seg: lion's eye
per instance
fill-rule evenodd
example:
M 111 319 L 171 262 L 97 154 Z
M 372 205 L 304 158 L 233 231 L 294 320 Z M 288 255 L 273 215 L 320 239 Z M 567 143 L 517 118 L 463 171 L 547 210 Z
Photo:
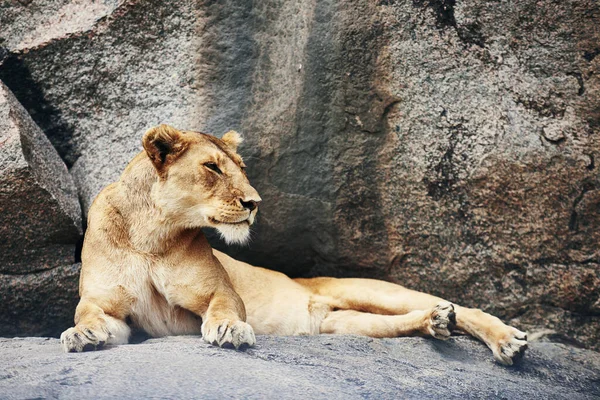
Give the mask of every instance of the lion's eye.
M 213 171 L 219 174 L 222 174 L 222 172 L 216 164 L 212 162 L 208 162 L 204 164 L 204 166 Z

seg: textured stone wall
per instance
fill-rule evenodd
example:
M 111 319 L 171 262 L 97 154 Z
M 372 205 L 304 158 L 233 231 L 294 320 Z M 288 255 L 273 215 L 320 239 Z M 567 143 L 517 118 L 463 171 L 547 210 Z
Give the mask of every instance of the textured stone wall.
M 527 330 L 554 329 L 557 337 L 599 349 L 600 337 L 600 224 L 600 182 L 598 172 L 600 121 L 600 5 L 594 1 L 329 0 L 240 2 L 235 0 L 201 1 L 54 2 L 36 0 L 0 8 L 0 36 L 3 46 L 0 76 L 52 141 L 74 177 L 85 212 L 101 187 L 115 180 L 129 159 L 139 150 L 142 131 L 157 123 L 221 134 L 230 129 L 240 130 L 247 139 L 242 148 L 251 178 L 264 200 L 250 247 L 229 249 L 238 258 L 294 275 L 368 276 L 391 280 L 467 305 L 481 307 Z M 21 21 L 10 16 L 25 9 L 34 25 L 45 26 L 53 14 L 56 27 L 25 32 Z M 59 17 L 76 6 L 81 18 Z

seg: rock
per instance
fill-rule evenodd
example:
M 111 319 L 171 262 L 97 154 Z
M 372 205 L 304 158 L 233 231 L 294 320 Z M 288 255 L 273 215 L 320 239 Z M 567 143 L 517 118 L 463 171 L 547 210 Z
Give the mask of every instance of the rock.
M 48 269 L 74 263 L 75 246 L 81 234 L 81 210 L 78 202 L 76 189 L 67 169 L 57 153 L 41 130 L 34 123 L 6 86 L 0 82 L 0 179 L 3 183 L 0 189 L 0 217 L 3 222 L 0 226 L 0 251 L 3 255 L 0 265 L 0 273 L 11 274 L 20 274 Z
M 66 0 L 51 1 L 45 0 L 17 0 L 3 6 L 0 16 L 0 25 L 3 29 L 0 33 L 0 42 L 8 51 L 19 51 L 25 49 L 34 48 L 49 41 L 67 37 L 72 33 L 89 31 L 98 20 L 109 16 L 123 1 L 119 0 L 99 1 L 88 1 L 90 2 Z
M 324 335 L 313 337 L 280 337 L 258 336 L 258 347 L 242 352 L 216 348 L 206 344 L 198 337 L 173 337 L 149 340 L 140 344 L 120 346 L 96 352 L 66 354 L 61 352 L 58 340 L 40 338 L 0 339 L 0 353 L 3 359 L 3 370 L 0 374 L 0 391 L 9 398 L 69 398 L 85 396 L 95 398 L 278 398 L 282 399 L 315 398 L 339 399 L 370 398 L 376 399 L 481 398 L 557 399 L 567 397 L 574 399 L 591 399 L 599 396 L 600 356 L 596 353 L 553 343 L 533 343 L 521 367 L 507 368 L 494 363 L 488 350 L 483 344 L 468 338 L 453 338 L 445 342 L 419 338 L 375 339 L 361 337 Z
M 555 125 L 550 125 L 552 126 L 547 126 L 543 128 L 542 129 L 542 133 L 543 137 L 549 141 L 554 143 L 558 143 L 565 139 L 565 135 L 563 131 L 563 127 Z
M 0 251 L 2 258 L 0 265 L 0 335 L 8 336 L 27 335 L 57 335 L 72 323 L 74 310 L 77 300 L 79 265 L 74 265 L 76 246 L 81 234 L 81 212 L 77 197 L 76 189 L 67 169 L 54 148 L 5 85 L 0 82 L 0 194 Z
M 78 301 L 78 293 L 80 264 L 74 264 L 45 271 L 20 275 L 6 275 L 0 274 L 0 336 L 58 336 L 65 330 L 73 325 L 74 312 Z
M 67 21 L 60 32 L 27 42 L 21 25 L 11 24 L 0 74 L 71 167 L 85 212 L 100 189 L 117 178 L 128 160 L 139 150 L 142 131 L 160 122 L 219 134 L 233 128 L 245 134 L 244 154 L 250 177 L 264 199 L 251 247 L 228 250 L 235 257 L 297 276 L 326 275 L 381 277 L 467 305 L 480 307 L 529 330 L 552 328 L 562 338 L 600 350 L 599 277 L 598 170 L 600 123 L 599 37 L 600 5 L 592 0 L 555 2 L 419 1 L 410 2 L 338 0 L 294 3 L 272 0 L 255 4 L 225 0 L 210 3 L 180 0 L 167 4 L 156 1 L 112 2 L 97 12 L 91 1 L 79 6 L 95 17 L 82 24 Z M 29 6 L 30 19 L 37 22 L 43 13 Z M 19 5 L 8 5 L 2 12 L 14 12 Z

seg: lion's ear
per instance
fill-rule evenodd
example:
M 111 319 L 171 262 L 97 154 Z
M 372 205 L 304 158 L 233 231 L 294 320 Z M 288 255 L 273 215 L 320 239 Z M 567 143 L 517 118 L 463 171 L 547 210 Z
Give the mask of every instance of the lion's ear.
M 143 146 L 148 156 L 161 176 L 166 171 L 166 167 L 170 164 L 187 149 L 188 143 L 183 137 L 183 133 L 172 127 L 162 123 L 161 125 L 151 128 L 144 134 L 143 141 Z
M 224 134 L 221 140 L 229 147 L 235 152 L 240 144 L 244 141 L 242 137 L 238 132 L 231 130 Z

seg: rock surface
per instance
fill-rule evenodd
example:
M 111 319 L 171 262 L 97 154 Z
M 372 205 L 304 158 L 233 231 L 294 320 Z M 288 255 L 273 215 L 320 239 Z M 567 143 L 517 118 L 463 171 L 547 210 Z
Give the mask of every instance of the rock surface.
M 49 41 L 65 38 L 74 33 L 89 31 L 99 20 L 108 16 L 124 1 L 120 0 L 99 0 L 83 1 L 61 0 L 18 0 L 3 4 L 0 13 L 0 25 L 3 29 L 0 33 L 0 43 L 8 51 L 12 52 L 34 48 L 45 44 Z
M 121 346 L 97 352 L 64 354 L 57 340 L 40 338 L 0 339 L 0 352 L 4 367 L 0 374 L 0 392 L 5 399 L 37 398 L 205 398 L 352 399 L 359 398 L 382 399 L 486 398 L 551 399 L 590 399 L 600 397 L 600 356 L 596 353 L 553 343 L 533 343 L 521 367 L 506 368 L 494 363 L 488 350 L 483 344 L 467 338 L 453 338 L 446 342 L 418 338 L 372 339 L 361 337 L 323 335 L 315 337 L 258 337 L 259 347 L 242 352 L 216 348 L 206 344 L 198 337 L 173 337 L 149 340 L 140 344 Z
M 600 4 L 594 0 L 544 1 L 395 1 L 321 0 L 297 3 L 280 0 L 253 3 L 230 0 L 199 2 L 190 0 L 106 2 L 102 5 L 86 0 L 82 20 L 60 19 L 60 33 L 33 33 L 28 40 L 17 20 L 4 34 L 5 52 L 0 74 L 49 137 L 73 173 L 85 211 L 101 187 L 116 179 L 129 159 L 139 150 L 143 130 L 160 122 L 218 134 L 237 128 L 247 137 L 243 150 L 251 179 L 264 198 L 251 247 L 229 251 L 241 259 L 294 275 L 370 276 L 387 279 L 464 304 L 483 308 L 524 329 L 552 329 L 558 337 L 600 350 L 600 182 L 597 165 L 600 147 L 600 30 Z M 25 8 L 31 21 L 42 21 L 52 3 L 41 1 L 6 6 L 0 12 L 7 16 Z M 62 0 L 61 7 L 75 7 L 79 2 Z
M 35 124 L 7 87 L 0 81 L 0 180 L 2 184 L 0 188 L 0 251 L 2 255 L 0 266 L 0 273 L 17 274 L 48 269 L 61 265 L 73 263 L 76 243 L 81 234 L 81 211 L 77 196 L 77 191 L 66 167 L 53 147 L 42 131 Z
M 79 298 L 78 293 L 80 269 L 81 264 L 73 264 L 40 272 L 17 275 L 10 275 L 0 274 L 0 335 L 9 337 L 14 336 L 58 336 L 65 330 L 74 325 L 74 314 Z
M 65 165 L 42 131 L 35 124 L 5 85 L 0 82 L 0 183 L 0 253 L 2 257 L 0 264 L 0 335 L 57 335 L 73 317 L 73 312 L 77 297 L 79 266 L 74 266 L 76 246 L 81 234 L 81 212 L 74 183 Z

